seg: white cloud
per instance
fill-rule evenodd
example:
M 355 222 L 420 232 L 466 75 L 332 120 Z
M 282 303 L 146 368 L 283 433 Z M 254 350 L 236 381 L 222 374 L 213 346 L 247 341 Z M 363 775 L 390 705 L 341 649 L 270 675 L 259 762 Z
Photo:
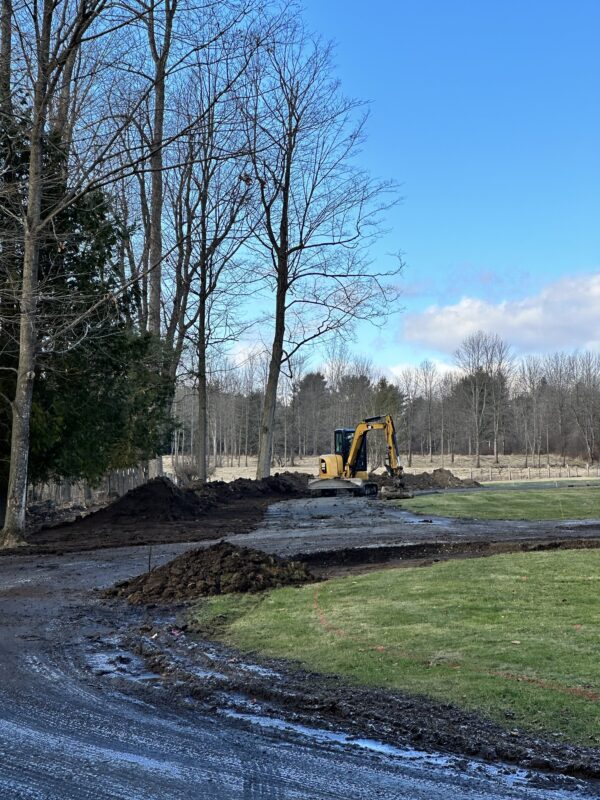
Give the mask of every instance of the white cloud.
M 434 365 L 439 375 L 444 376 L 450 373 L 457 374 L 461 371 L 457 366 L 441 359 L 433 358 L 428 358 L 427 360 Z M 394 377 L 399 377 L 405 368 L 415 369 L 425 358 L 418 362 L 405 362 L 393 365 L 389 369 L 390 374 Z
M 431 306 L 421 313 L 408 314 L 403 318 L 403 341 L 451 354 L 468 335 L 478 330 L 497 334 L 520 352 L 541 352 L 560 349 L 600 349 L 600 270 L 593 273 L 560 280 L 550 284 L 536 295 L 519 300 L 507 300 L 497 303 L 466 296 L 455 304 Z

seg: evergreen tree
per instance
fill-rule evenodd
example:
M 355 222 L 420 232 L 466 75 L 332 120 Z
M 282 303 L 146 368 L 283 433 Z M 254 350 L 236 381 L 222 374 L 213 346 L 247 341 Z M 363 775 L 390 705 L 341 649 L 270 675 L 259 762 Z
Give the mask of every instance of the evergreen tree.
M 132 465 L 154 454 L 168 436 L 167 410 L 171 387 L 155 373 L 157 343 L 150 335 L 137 332 L 130 323 L 131 297 L 117 292 L 118 275 L 112 258 L 122 229 L 105 194 L 98 192 L 87 194 L 57 214 L 43 241 L 39 257 L 38 342 L 32 413 L 32 433 L 30 447 L 30 480 L 85 478 L 95 482 L 110 468 Z M 15 370 L 18 357 L 18 290 L 22 260 L 22 237 L 18 222 L 25 199 L 27 172 L 26 140 L 14 127 L 0 130 L 0 156 L 6 166 L 0 178 L 0 364 L 0 492 L 5 495 L 10 453 L 11 410 L 10 398 L 14 396 Z M 52 209 L 64 191 L 65 160 L 58 142 L 50 135 L 45 139 L 43 208 Z

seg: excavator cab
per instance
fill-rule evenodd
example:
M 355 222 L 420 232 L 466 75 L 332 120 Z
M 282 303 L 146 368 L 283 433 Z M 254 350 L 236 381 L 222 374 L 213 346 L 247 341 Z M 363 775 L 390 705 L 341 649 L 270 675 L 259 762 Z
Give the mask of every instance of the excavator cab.
M 355 428 L 340 428 L 335 430 L 334 435 L 334 450 L 335 454 L 342 456 L 343 465 L 346 466 L 355 434 Z M 356 472 L 367 472 L 367 438 L 363 437 L 356 461 Z

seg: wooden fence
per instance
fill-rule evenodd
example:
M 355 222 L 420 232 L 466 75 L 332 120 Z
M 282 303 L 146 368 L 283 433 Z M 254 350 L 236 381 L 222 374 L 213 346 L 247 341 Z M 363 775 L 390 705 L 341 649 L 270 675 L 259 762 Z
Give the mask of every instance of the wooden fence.
M 143 466 L 112 471 L 106 475 L 98 485 L 92 486 L 85 481 L 77 482 L 62 481 L 58 482 L 51 481 L 46 483 L 29 486 L 28 499 L 29 504 L 51 501 L 58 507 L 81 506 L 85 507 L 103 505 L 125 494 L 129 491 L 146 482 L 149 478 L 149 471 Z M 151 464 L 150 475 L 160 474 L 156 464 Z M 172 478 L 168 471 L 165 474 Z

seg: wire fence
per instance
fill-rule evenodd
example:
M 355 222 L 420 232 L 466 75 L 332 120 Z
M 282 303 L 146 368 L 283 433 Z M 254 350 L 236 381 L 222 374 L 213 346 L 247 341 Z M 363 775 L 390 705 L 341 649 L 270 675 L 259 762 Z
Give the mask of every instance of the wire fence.
M 600 465 L 568 465 L 562 466 L 542 466 L 528 467 L 488 466 L 479 468 L 469 467 L 456 467 L 452 465 L 446 466 L 453 474 L 462 479 L 468 478 L 480 482 L 544 480 L 552 480 L 578 478 L 600 478 Z M 425 470 L 419 468 L 404 469 L 405 473 L 412 474 L 417 474 Z M 430 469 L 435 468 L 434 464 Z

